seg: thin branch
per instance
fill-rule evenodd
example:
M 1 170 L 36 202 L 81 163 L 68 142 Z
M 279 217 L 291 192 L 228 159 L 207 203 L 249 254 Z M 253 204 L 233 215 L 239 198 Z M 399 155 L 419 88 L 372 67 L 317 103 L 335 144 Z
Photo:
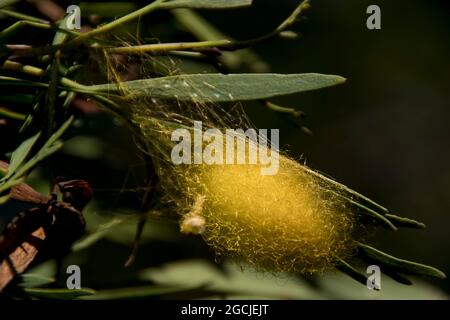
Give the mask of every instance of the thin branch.
M 80 42 L 89 38 L 91 38 L 108 32 L 115 28 L 119 27 L 125 23 L 136 19 L 140 17 L 163 7 L 159 6 L 166 0 L 157 0 L 142 8 L 132 12 L 122 17 L 86 33 L 80 35 L 76 38 L 71 41 L 76 42 Z
M 233 42 L 229 40 L 214 40 L 212 41 L 189 42 L 183 43 L 172 43 L 150 44 L 137 46 L 119 47 L 107 49 L 108 52 L 112 53 L 129 54 L 133 54 L 147 52 L 149 53 L 154 52 L 165 52 L 183 50 L 187 50 L 209 48 L 223 48 L 233 44 Z
M 203 48 L 216 48 L 225 51 L 233 51 L 249 47 L 261 42 L 265 41 L 273 37 L 277 36 L 295 23 L 304 12 L 304 11 L 310 7 L 309 0 L 303 0 L 296 8 L 287 19 L 286 19 L 276 28 L 272 32 L 256 38 L 242 41 L 235 41 L 224 39 L 220 40 L 202 41 L 197 42 L 175 43 L 152 44 L 144 45 L 109 48 L 106 49 L 110 52 L 117 53 L 136 54 L 140 54 L 144 52 L 154 53 L 155 52 L 166 52 L 174 50 L 193 50 Z

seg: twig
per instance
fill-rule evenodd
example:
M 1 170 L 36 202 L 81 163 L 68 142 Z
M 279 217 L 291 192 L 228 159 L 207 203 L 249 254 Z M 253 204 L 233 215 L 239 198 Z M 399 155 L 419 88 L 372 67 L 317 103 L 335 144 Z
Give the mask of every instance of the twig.
M 202 41 L 198 42 L 178 43 L 153 44 L 123 47 L 107 48 L 108 51 L 117 53 L 136 54 L 140 54 L 144 52 L 155 52 L 160 51 L 165 52 L 173 50 L 182 50 L 204 48 L 215 48 L 226 51 L 233 51 L 249 47 L 269 39 L 278 35 L 294 24 L 304 11 L 310 7 L 309 0 L 302 1 L 288 18 L 283 21 L 280 25 L 271 32 L 262 36 L 252 39 L 241 41 L 234 41 L 225 39 L 221 40 Z

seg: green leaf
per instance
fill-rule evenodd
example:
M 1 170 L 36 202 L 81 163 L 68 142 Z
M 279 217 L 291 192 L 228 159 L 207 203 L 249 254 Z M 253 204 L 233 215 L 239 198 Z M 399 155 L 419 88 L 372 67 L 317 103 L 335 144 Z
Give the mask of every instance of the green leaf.
M 21 179 L 34 167 L 41 161 L 57 151 L 62 147 L 62 143 L 57 141 L 62 135 L 66 131 L 73 121 L 73 115 L 62 125 L 60 129 L 51 136 L 40 150 L 29 160 L 24 164 L 18 168 L 10 178 L 6 180 L 4 179 L 0 180 L 0 193 L 4 192 L 10 188 L 14 185 L 21 182 Z
M 28 273 L 36 275 L 47 278 L 54 278 L 57 273 L 58 266 L 56 260 L 48 260 L 46 261 L 41 263 L 31 268 L 27 273 L 28 275 Z
M 336 264 L 336 269 L 346 274 L 356 281 L 360 283 L 365 286 L 367 285 L 367 275 L 357 269 L 345 261 L 339 258 L 340 262 L 337 266 Z
M 25 130 L 27 128 L 32 124 L 35 118 L 34 115 L 41 105 L 40 100 L 41 100 L 41 96 L 43 96 L 45 92 L 41 92 L 36 98 L 36 102 L 34 103 L 32 107 L 32 111 L 28 113 L 28 114 L 22 125 L 19 130 L 19 133 L 23 133 Z
M 382 273 L 386 275 L 395 281 L 402 284 L 407 285 L 411 285 L 413 284 L 411 280 L 403 275 L 399 273 L 388 268 L 384 267 L 382 271 Z
M 150 297 L 155 297 L 168 294 L 180 293 L 197 289 L 197 288 L 176 287 L 154 286 L 145 286 L 143 287 L 135 287 L 106 290 L 98 291 L 93 295 L 83 297 L 80 299 L 87 300 L 106 300 L 129 299 L 140 299 Z
M 370 216 L 375 221 L 389 229 L 396 231 L 397 231 L 397 227 L 388 219 L 382 214 L 379 213 L 371 209 L 357 201 L 355 201 L 338 193 L 335 194 L 342 197 L 354 205 L 361 209 L 360 213 Z
M 72 249 L 72 251 L 79 251 L 87 248 L 94 244 L 98 241 L 102 239 L 113 227 L 118 225 L 122 223 L 123 222 L 120 218 L 117 218 L 113 219 L 104 225 L 100 226 L 97 230 L 85 236 L 81 239 L 73 244 Z
M 2 5 L 0 3 L 0 13 L 7 15 L 7 16 L 15 18 L 21 20 L 33 22 L 42 23 L 46 23 L 46 21 L 42 19 L 38 18 L 19 12 L 15 10 L 13 10 L 1 9 Z
M 54 299 L 66 300 L 73 299 L 84 296 L 89 296 L 95 294 L 95 290 L 87 288 L 79 289 L 58 289 L 36 288 L 25 288 L 24 291 L 28 294 L 33 297 L 39 298 Z
M 336 267 L 336 269 L 345 274 L 346 274 L 356 281 L 360 283 L 366 287 L 367 284 L 368 275 L 361 271 L 345 261 L 339 258 L 340 263 Z M 410 285 L 413 283 L 409 279 L 390 269 L 385 267 L 381 271 L 392 279 L 399 283 L 406 285 Z
M 19 2 L 19 0 L 0 0 L 0 8 L 5 8 L 3 7 L 9 6 L 15 3 Z
M 44 88 L 48 87 L 48 84 L 39 82 L 25 80 L 17 78 L 2 76 L 0 76 L 0 85 L 16 86 L 25 87 L 44 87 Z
M 7 195 L 1 196 L 0 197 L 0 205 L 4 204 L 5 203 L 9 200 L 10 196 L 8 193 Z
M 58 30 L 55 34 L 52 44 L 55 45 L 59 45 L 65 42 L 67 39 L 69 35 L 67 32 L 62 31 Z M 58 22 L 58 28 L 62 30 L 67 30 L 67 21 L 70 17 L 70 15 L 65 16 L 62 20 Z
M 261 100 L 261 101 L 265 106 L 271 110 L 276 111 L 274 112 L 285 113 L 291 115 L 294 117 L 300 117 L 302 113 L 294 108 L 281 106 L 273 103 L 269 101 Z
M 446 275 L 441 271 L 433 267 L 402 259 L 389 255 L 368 245 L 367 245 L 358 242 L 358 246 L 362 254 L 368 259 L 375 262 L 385 266 L 395 271 L 411 274 L 420 275 L 439 278 L 441 279 L 446 278 Z
M 72 115 L 54 134 L 50 137 L 44 145 L 42 149 L 48 148 L 49 147 L 55 143 L 64 133 L 70 126 L 75 118 Z
M 250 6 L 252 4 L 252 0 L 172 0 L 164 3 L 160 6 L 164 9 L 186 8 L 201 9 L 228 9 L 242 7 Z
M 20 121 L 24 121 L 26 119 L 26 115 L 13 111 L 3 107 L 0 107 L 0 116 L 2 116 L 11 119 Z
M 399 227 L 405 227 L 419 229 L 425 229 L 426 225 L 425 224 L 415 220 L 403 217 L 401 217 L 391 214 L 386 214 L 385 216 L 394 223 L 394 225 L 398 226 Z
M 149 280 L 161 286 L 194 287 L 202 287 L 211 294 L 220 295 L 220 297 L 238 295 L 251 297 L 253 299 L 257 298 L 272 299 L 316 299 L 320 298 L 320 293 L 308 286 L 302 279 L 284 274 L 277 274 L 277 276 L 267 277 L 262 273 L 258 273 L 244 265 L 244 271 L 237 265 L 226 261 L 220 268 L 216 265 L 204 260 L 196 260 L 183 260 L 169 263 L 155 268 L 145 269 L 139 272 L 139 278 L 143 280 Z M 280 279 L 289 280 L 280 285 Z
M 448 300 L 448 296 L 441 290 L 429 283 L 418 278 L 413 279 L 415 285 L 411 286 L 402 285 L 397 282 L 382 274 L 381 279 L 381 290 L 368 290 L 367 285 L 362 285 L 340 273 L 330 273 L 324 274 L 318 278 L 317 288 L 321 295 L 321 299 L 359 300 Z
M 35 144 L 36 142 L 39 138 L 41 133 L 39 132 L 30 138 L 24 141 L 12 154 L 10 164 L 9 162 L 8 173 L 1 180 L 5 180 L 11 177 L 22 164 L 29 154 L 32 148 Z
M 305 166 L 303 169 L 304 170 L 310 174 L 316 176 L 317 178 L 333 185 L 341 192 L 342 191 L 347 193 L 352 196 L 357 198 L 359 203 L 360 202 L 366 202 L 375 208 L 376 208 L 377 212 L 380 211 L 384 215 L 389 212 L 388 209 L 387 209 L 374 201 L 359 193 L 340 183 L 331 178 L 328 177 Z
M 166 99 L 201 102 L 206 103 L 211 102 L 231 102 L 261 99 L 319 89 L 344 83 L 345 79 L 339 76 L 310 73 L 304 74 L 291 74 L 287 75 L 266 73 L 268 74 L 231 74 L 227 75 L 219 74 L 196 74 L 172 76 L 152 79 L 138 80 L 120 83 L 134 94 L 150 96 L 157 99 Z M 99 92 L 119 92 L 120 88 L 115 84 L 91 85 L 89 89 Z
M 57 85 L 59 81 L 59 65 L 60 59 L 55 55 L 52 62 L 49 66 L 49 86 L 46 91 L 45 102 L 43 110 L 46 117 L 46 122 L 44 125 L 45 130 L 43 132 L 44 136 L 47 138 L 52 134 L 54 127 L 56 111 L 56 107 L 55 106 L 56 102 L 57 90 Z M 62 43 L 65 39 L 67 35 L 59 31 L 55 35 L 54 40 L 54 44 L 58 44 Z M 65 19 L 62 23 L 64 24 Z
M 18 284 L 18 286 L 26 288 L 30 288 L 47 285 L 48 284 L 53 283 L 57 280 L 55 278 L 51 277 L 44 276 L 39 274 L 29 273 L 25 273 L 27 274 L 22 274 L 20 277 L 22 281 Z

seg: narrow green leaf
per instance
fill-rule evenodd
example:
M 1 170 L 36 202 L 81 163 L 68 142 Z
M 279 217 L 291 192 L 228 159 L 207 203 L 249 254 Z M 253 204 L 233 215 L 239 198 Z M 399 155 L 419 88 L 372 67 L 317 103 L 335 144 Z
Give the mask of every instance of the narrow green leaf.
M 271 110 L 276 111 L 274 112 L 285 113 L 291 115 L 295 117 L 299 117 L 301 114 L 302 113 L 294 108 L 281 106 L 268 101 L 262 100 L 263 105 L 264 105 Z
M 412 281 L 408 278 L 402 275 L 395 271 L 385 267 L 380 271 L 383 271 L 381 272 L 397 282 L 406 285 L 412 285 Z
M 41 106 L 41 98 L 45 93 L 45 91 L 42 91 L 41 93 L 37 95 L 34 101 L 35 101 L 31 109 L 25 120 L 19 130 L 19 133 L 23 133 L 33 122 L 35 118 L 34 117 L 34 113 L 35 115 Z
M 336 196 L 359 208 L 361 210 L 357 213 L 363 214 L 370 217 L 377 223 L 387 228 L 392 230 L 397 231 L 397 227 L 386 217 L 384 212 L 380 213 L 374 210 L 363 204 L 362 199 L 358 198 L 354 200 L 346 194 L 333 190 L 332 188 L 321 186 L 324 191 L 331 193 Z M 326 179 L 330 179 L 319 174 L 318 178 L 322 177 Z M 304 169 L 309 172 L 310 169 Z
M 25 273 L 27 274 L 22 274 L 20 277 L 22 281 L 18 284 L 18 286 L 26 288 L 30 288 L 47 285 L 51 283 L 53 283 L 57 280 L 55 278 L 49 277 L 43 275 L 31 273 Z
M 58 289 L 36 288 L 25 288 L 24 291 L 28 294 L 33 297 L 39 298 L 54 299 L 66 300 L 73 299 L 84 296 L 89 296 L 95 294 L 95 290 L 87 288 L 79 289 Z
M 10 27 L 5 28 L 0 31 L 0 44 L 2 44 L 6 43 L 7 40 L 15 35 L 18 31 L 22 29 L 25 25 L 23 22 L 19 21 L 18 21 L 8 26 Z M 0 11 L 1 13 L 1 9 Z
M 385 214 L 389 212 L 388 209 L 387 209 L 374 201 L 363 195 L 338 182 L 320 173 L 306 167 L 302 169 L 315 176 L 321 180 L 323 180 L 337 187 L 338 190 L 342 190 L 349 193 L 351 195 L 356 197 L 356 198 L 366 202 L 373 206 Z
M 352 265 L 341 259 L 339 259 L 340 263 L 336 265 L 336 269 L 346 274 L 356 281 L 366 286 L 368 277 L 366 274 L 352 266 Z M 390 269 L 385 267 L 381 271 L 386 275 L 396 281 L 402 284 L 406 285 L 410 285 L 413 283 L 409 279 Z
M 60 129 L 51 136 L 40 150 L 29 160 L 24 164 L 18 168 L 12 176 L 8 180 L 2 179 L 0 185 L 0 193 L 4 192 L 10 188 L 14 185 L 21 182 L 21 179 L 33 168 L 40 162 L 47 157 L 51 155 L 57 151 L 61 148 L 63 144 L 61 142 L 57 141 L 62 135 L 69 127 L 73 121 L 73 115 L 62 125 Z
M 296 8 L 287 19 L 284 20 L 277 28 L 275 32 L 277 33 L 285 30 L 295 23 L 297 21 L 298 21 L 303 12 L 309 8 L 310 4 L 309 0 L 303 0 Z
M 53 29 L 52 28 L 51 24 L 33 21 L 31 21 L 23 16 L 24 20 L 21 20 L 17 21 L 8 27 L 4 29 L 0 32 L 0 44 L 4 44 L 18 32 L 25 28 L 26 27 L 32 27 L 47 30 Z M 7 48 L 3 46 L 3 51 Z M 5 10 L 0 10 L 2 12 L 7 11 Z
M 371 209 L 357 201 L 351 200 L 351 199 L 344 196 L 342 197 L 354 205 L 361 209 L 361 213 L 365 214 L 369 216 L 382 225 L 392 230 L 397 231 L 397 227 L 388 219 L 383 215 Z
M 0 76 L 0 85 L 18 86 L 25 87 L 41 87 L 45 88 L 48 87 L 48 84 L 44 83 L 26 80 L 21 79 L 17 78 L 2 76 Z
M 8 173 L 1 180 L 5 180 L 11 177 L 22 164 L 29 154 L 32 148 L 35 144 L 36 142 L 39 138 L 41 133 L 39 132 L 33 136 L 23 142 L 12 154 L 8 169 Z
M 48 157 L 62 148 L 63 144 L 62 142 L 57 141 L 52 144 L 52 145 L 47 147 L 40 150 L 37 155 L 30 160 L 30 161 L 33 165 L 28 168 L 28 162 L 27 165 L 27 171 L 31 168 L 33 167 L 43 160 Z
M 97 94 L 91 94 L 90 98 L 93 100 L 98 102 L 102 105 L 107 107 L 106 109 L 115 113 L 125 118 L 126 118 L 126 114 L 124 114 L 124 110 L 118 104 L 111 100 L 101 95 Z
M 398 226 L 399 227 L 405 227 L 419 229 L 425 229 L 426 225 L 425 224 L 415 220 L 403 217 L 401 217 L 391 214 L 386 214 L 385 216 L 394 223 L 394 225 Z
M 389 255 L 366 244 L 358 243 L 358 247 L 362 250 L 359 251 L 368 259 L 376 263 L 386 266 L 392 270 L 404 273 L 419 275 L 441 278 L 441 279 L 446 278 L 446 275 L 441 271 L 433 267 L 402 259 Z
M 345 79 L 339 76 L 309 73 L 307 74 L 291 74 L 287 75 L 266 73 L 268 74 L 231 74 L 227 75 L 219 74 L 195 74 L 172 76 L 150 79 L 130 81 L 121 84 L 134 94 L 150 96 L 154 98 L 208 103 L 209 102 L 230 102 L 261 99 L 319 89 L 344 83 Z M 120 89 L 116 84 L 92 85 L 90 89 L 99 92 L 114 92 L 118 93 Z
M 69 35 L 67 32 L 61 31 L 62 30 L 67 30 L 67 21 L 70 17 L 70 15 L 68 15 L 58 23 L 58 28 L 61 30 L 58 30 L 55 34 L 52 44 L 55 45 L 59 45 L 65 42 L 67 39 Z
M 55 103 L 56 105 L 57 87 L 59 76 L 58 72 L 59 70 L 59 64 L 60 60 L 59 56 L 55 54 L 50 65 L 49 72 L 49 86 L 46 92 L 44 108 L 44 112 L 46 115 L 46 125 L 45 123 L 43 133 L 46 139 L 51 135 L 54 129 L 56 110 Z M 65 40 L 66 34 L 57 31 L 54 38 L 54 42 L 62 42 Z
M 112 227 L 119 225 L 123 222 L 121 219 L 112 219 L 111 221 L 100 227 L 95 231 L 85 236 L 81 239 L 73 244 L 72 249 L 72 251 L 80 251 L 87 248 L 103 238 L 109 232 Z
M 21 20 L 33 22 L 42 23 L 47 23 L 47 21 L 42 19 L 38 18 L 12 10 L 2 9 L 2 5 L 0 3 L 0 13 L 4 14 L 11 17 Z
M 164 3 L 160 6 L 164 9 L 186 8 L 201 9 L 227 9 L 243 7 L 249 6 L 252 4 L 252 0 L 172 0 Z
M 76 93 L 74 92 L 69 92 L 66 97 L 62 106 L 63 109 L 66 110 L 67 110 L 76 97 Z
M 42 149 L 44 149 L 51 146 L 52 145 L 59 139 L 70 126 L 72 123 L 75 117 L 71 116 L 47 141 L 44 145 Z
M 339 258 L 340 262 L 337 266 L 336 264 L 336 269 L 346 274 L 356 281 L 360 283 L 365 286 L 367 285 L 367 275 L 358 270 L 354 267 L 345 261 Z
M 19 2 L 19 0 L 0 0 L 0 9 L 13 4 Z
M 2 116 L 11 119 L 20 121 L 24 121 L 26 119 L 26 115 L 12 111 L 6 108 L 2 107 L 0 107 L 0 116 Z
M 143 287 L 135 287 L 106 290 L 98 291 L 93 295 L 83 297 L 80 299 L 87 300 L 106 300 L 129 299 L 143 299 L 141 298 L 160 296 L 162 295 L 179 293 L 194 290 L 199 288 L 197 287 L 193 288 L 177 287 L 153 286 L 145 286 Z
M 297 39 L 299 37 L 298 33 L 295 32 L 290 30 L 286 30 L 279 33 L 279 35 L 281 38 L 288 39 Z
M 0 205 L 4 204 L 5 203 L 10 199 L 10 195 L 8 193 L 7 195 L 1 196 L 0 197 Z

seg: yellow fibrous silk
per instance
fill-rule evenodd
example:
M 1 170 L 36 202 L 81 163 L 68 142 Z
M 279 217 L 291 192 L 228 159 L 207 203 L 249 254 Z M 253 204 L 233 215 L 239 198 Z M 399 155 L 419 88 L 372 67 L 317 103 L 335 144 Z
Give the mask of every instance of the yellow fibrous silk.
M 333 267 L 342 259 L 346 259 L 351 255 L 355 245 L 353 238 L 356 223 L 348 201 L 339 196 L 341 191 L 325 179 L 321 178 L 304 165 L 278 152 L 278 171 L 272 175 L 263 175 L 261 169 L 268 166 L 260 163 L 252 164 L 185 164 L 175 165 L 170 159 L 171 150 L 174 144 L 170 139 L 173 128 L 167 127 L 164 123 L 150 122 L 145 115 L 137 114 L 135 119 L 153 150 L 156 170 L 161 177 L 160 181 L 166 206 L 180 214 L 180 230 L 184 233 L 201 235 L 219 259 L 231 258 L 237 261 L 244 261 L 253 268 L 272 272 L 286 272 L 298 274 L 309 274 L 321 272 Z M 257 147 L 256 143 L 247 143 L 246 153 Z
M 352 243 L 351 235 L 354 222 L 349 208 L 335 196 L 328 194 L 319 184 L 316 178 L 308 173 L 301 164 L 284 156 L 280 156 L 280 165 L 278 173 L 274 175 L 261 175 L 259 164 L 213 165 L 199 165 L 188 174 L 189 178 L 186 182 L 186 190 L 190 190 L 192 199 L 203 195 L 202 209 L 196 208 L 196 214 L 204 219 L 204 229 L 201 234 L 207 244 L 211 246 L 219 257 L 229 257 L 243 260 L 257 269 L 281 272 L 291 272 L 305 274 L 320 272 L 334 266 L 338 258 L 344 258 L 351 253 Z M 192 213 L 187 215 L 192 220 Z

